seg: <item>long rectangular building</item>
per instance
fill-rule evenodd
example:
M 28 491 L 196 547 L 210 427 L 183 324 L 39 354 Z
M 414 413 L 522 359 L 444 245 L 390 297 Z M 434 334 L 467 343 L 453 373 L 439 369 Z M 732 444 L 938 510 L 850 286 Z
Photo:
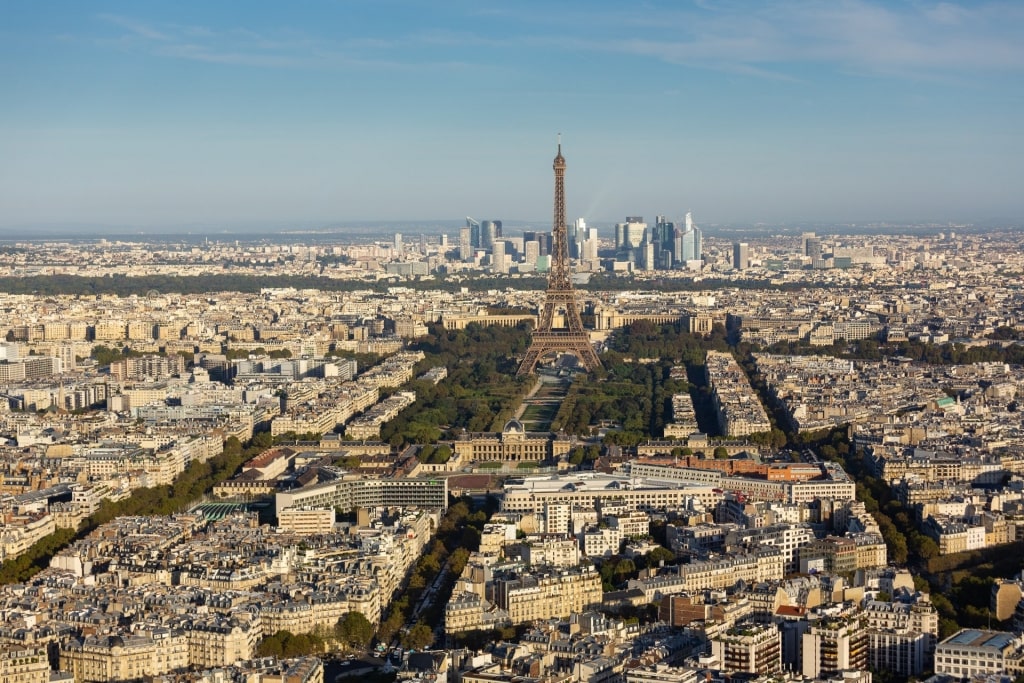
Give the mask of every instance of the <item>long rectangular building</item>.
M 417 507 L 446 509 L 448 502 L 447 480 L 443 478 L 425 479 L 412 478 L 396 479 L 379 479 L 345 477 L 332 481 L 314 484 L 295 490 L 277 493 L 275 497 L 276 515 L 284 510 L 297 507 L 312 508 L 338 508 L 349 510 L 356 506 L 365 508 L 378 507 Z
M 741 492 L 747 499 L 785 502 L 795 504 L 808 502 L 818 499 L 830 499 L 838 501 L 855 500 L 855 483 L 839 465 L 829 462 L 819 464 L 821 474 L 817 478 L 792 481 L 781 479 L 740 476 L 725 476 L 717 470 L 654 464 L 635 460 L 630 463 L 629 473 L 635 477 L 642 477 L 645 481 L 674 482 L 678 485 L 701 485 L 724 491 Z
M 722 492 L 710 486 L 687 482 L 635 478 L 619 475 L 595 474 L 571 474 L 509 480 L 504 486 L 502 509 L 507 512 L 530 513 L 542 512 L 546 504 L 567 504 L 571 506 L 595 507 L 603 502 L 623 505 L 629 510 L 658 511 L 670 508 L 683 509 L 698 507 L 709 510 L 713 509 L 722 497 Z

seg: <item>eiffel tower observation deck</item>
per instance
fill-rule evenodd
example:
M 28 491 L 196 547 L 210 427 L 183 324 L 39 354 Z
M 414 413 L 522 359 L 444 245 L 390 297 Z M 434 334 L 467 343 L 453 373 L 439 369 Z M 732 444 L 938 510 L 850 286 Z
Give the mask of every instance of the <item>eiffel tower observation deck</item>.
M 601 364 L 581 320 L 577 295 L 572 283 L 568 251 L 564 183 L 566 164 L 559 141 L 557 154 L 553 163 L 555 181 L 554 214 L 552 237 L 552 254 L 548 285 L 537 328 L 532 335 L 531 344 L 522 363 L 518 369 L 517 376 L 534 373 L 537 364 L 544 356 L 562 353 L 570 353 L 576 356 L 588 372 L 599 368 Z M 552 328 L 557 310 L 564 312 L 565 328 Z

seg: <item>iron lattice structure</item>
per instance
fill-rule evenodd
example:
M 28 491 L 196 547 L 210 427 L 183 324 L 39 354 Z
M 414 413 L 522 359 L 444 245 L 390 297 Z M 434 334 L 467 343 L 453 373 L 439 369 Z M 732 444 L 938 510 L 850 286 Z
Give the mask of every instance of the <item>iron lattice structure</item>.
M 582 323 L 577 296 L 572 283 L 568 252 L 564 184 L 566 164 L 559 141 L 558 152 L 553 163 L 555 186 L 551 263 L 548 286 L 538 326 L 532 335 L 531 344 L 516 376 L 533 373 L 539 360 L 548 353 L 573 353 L 589 371 L 599 368 L 601 364 Z M 555 314 L 560 310 L 564 312 L 566 328 L 553 329 Z

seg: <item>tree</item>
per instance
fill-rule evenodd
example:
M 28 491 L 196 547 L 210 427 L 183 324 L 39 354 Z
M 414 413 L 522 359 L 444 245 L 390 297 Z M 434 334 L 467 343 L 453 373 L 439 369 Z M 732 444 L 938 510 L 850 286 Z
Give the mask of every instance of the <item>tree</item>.
M 455 577 L 460 576 L 469 558 L 470 554 L 468 550 L 460 547 L 455 549 L 451 554 L 449 562 L 450 564 L 450 570 Z
M 91 354 L 96 361 L 98 365 L 107 365 L 123 358 L 124 356 L 121 350 L 111 348 L 101 344 L 93 347 Z
M 660 546 L 647 553 L 647 560 L 648 566 L 657 566 L 662 562 L 668 564 L 676 561 L 677 559 L 675 553 L 668 549 Z
M 335 628 L 336 637 L 344 643 L 360 649 L 365 648 L 373 638 L 374 630 L 373 626 L 361 612 L 351 611 L 340 618 Z
M 260 643 L 257 649 L 257 654 L 261 656 L 272 656 L 280 658 L 283 654 L 283 646 L 280 638 L 277 634 L 267 637 Z
M 715 459 L 728 459 L 728 450 L 723 446 L 718 446 L 713 450 L 713 455 Z
M 921 533 L 918 548 L 918 552 L 921 558 L 927 560 L 939 556 L 940 552 L 938 544 L 931 538 Z
M 427 625 L 419 621 L 402 637 L 402 646 L 408 649 L 421 650 L 428 648 L 434 642 L 434 635 L 432 629 Z

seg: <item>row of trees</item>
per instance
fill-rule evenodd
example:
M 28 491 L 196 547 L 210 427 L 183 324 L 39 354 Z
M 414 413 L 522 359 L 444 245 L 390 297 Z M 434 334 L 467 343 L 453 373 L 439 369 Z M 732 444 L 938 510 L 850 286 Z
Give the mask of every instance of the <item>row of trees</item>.
M 294 634 L 286 630 L 281 630 L 263 639 L 257 647 L 257 655 L 262 657 L 273 656 L 280 658 L 290 658 L 321 653 L 325 650 L 326 639 L 321 633 L 317 632 Z
M 480 535 L 484 525 L 496 507 L 492 500 L 488 506 L 475 509 L 472 498 L 464 498 L 450 506 L 438 527 L 435 537 L 411 570 L 405 589 L 397 599 L 392 600 L 378 630 L 377 637 L 382 642 L 390 642 L 398 635 L 403 648 L 423 649 L 433 642 L 433 630 L 430 625 L 440 623 L 443 618 L 443 608 L 472 551 L 479 549 Z M 427 587 L 431 585 L 442 571 L 446 572 L 439 590 L 435 592 L 432 603 L 418 615 L 418 622 L 411 624 L 413 611 L 420 602 Z
M 471 324 L 465 330 L 446 330 L 440 325 L 431 326 L 429 336 L 412 345 L 413 350 L 422 350 L 427 358 L 417 367 L 417 374 L 432 367 L 445 366 L 448 370 L 448 377 L 436 385 L 428 381 L 413 381 L 409 386 L 417 395 L 417 401 L 382 427 L 382 438 L 398 448 L 410 443 L 429 444 L 443 438 L 456 438 L 462 430 L 473 432 L 499 430 L 504 422 L 511 417 L 515 408 L 532 386 L 532 377 L 516 378 L 516 356 L 524 353 L 529 343 L 529 334 L 526 326 L 512 328 Z
M 345 291 L 368 290 L 384 293 L 399 280 L 404 287 L 422 290 L 436 290 L 454 292 L 464 289 L 475 291 L 503 290 L 514 285 L 517 290 L 544 290 L 549 280 L 542 275 L 512 279 L 506 276 L 449 277 L 440 272 L 429 277 L 406 280 L 398 278 L 351 280 L 304 275 L 286 275 L 272 274 L 278 263 L 267 263 L 268 275 L 229 272 L 233 264 L 224 263 L 225 272 L 192 276 L 157 275 L 132 277 L 121 274 L 98 276 L 53 275 L 28 277 L 0 277 L 0 290 L 15 294 L 58 295 L 87 295 L 111 294 L 127 297 L 149 290 L 179 294 L 206 294 L 210 292 L 258 293 L 264 288 L 318 289 L 324 291 Z M 767 279 L 739 281 L 706 278 L 698 282 L 676 278 L 652 280 L 630 277 L 597 275 L 578 288 L 589 291 L 657 290 L 662 291 L 704 291 L 710 288 L 727 287 L 751 290 L 795 291 L 828 285 L 821 283 L 789 283 L 774 285 Z M 253 261 L 242 265 L 250 267 L 261 265 Z
M 64 528 L 59 528 L 53 533 L 41 539 L 34 544 L 25 552 L 15 557 L 4 561 L 0 567 L 0 584 L 21 583 L 48 566 L 51 559 L 57 552 L 76 538 L 77 534 L 75 530 Z
M 686 324 L 682 321 L 660 325 L 646 320 L 639 320 L 617 331 L 609 340 L 609 350 L 627 356 L 638 358 L 668 359 L 684 362 L 690 365 L 704 365 L 707 351 L 712 350 L 729 352 L 725 326 L 716 323 L 710 335 L 704 336 L 690 333 Z
M 798 355 L 824 355 L 851 359 L 876 361 L 889 357 L 900 357 L 936 365 L 951 365 L 996 362 L 1014 364 L 1024 364 L 1024 344 L 1002 344 L 997 342 L 971 345 L 955 342 L 939 344 L 916 341 L 906 341 L 895 343 L 880 343 L 875 337 L 851 342 L 837 340 L 832 346 L 811 346 L 807 341 L 779 342 L 760 350 L 756 345 L 746 345 L 750 349 L 779 354 Z M 1004 333 L 992 339 L 1005 340 L 1011 339 Z
M 602 423 L 612 424 L 621 428 L 624 437 L 638 441 L 644 437 L 652 421 L 654 388 L 656 381 L 660 382 L 660 367 L 633 363 L 620 363 L 611 366 L 599 376 L 578 376 L 569 388 L 567 395 L 552 422 L 552 429 L 589 437 L 592 425 Z
M 422 462 L 428 464 L 444 464 L 452 457 L 452 449 L 446 444 L 437 445 L 427 444 L 420 448 L 417 454 L 417 458 Z

